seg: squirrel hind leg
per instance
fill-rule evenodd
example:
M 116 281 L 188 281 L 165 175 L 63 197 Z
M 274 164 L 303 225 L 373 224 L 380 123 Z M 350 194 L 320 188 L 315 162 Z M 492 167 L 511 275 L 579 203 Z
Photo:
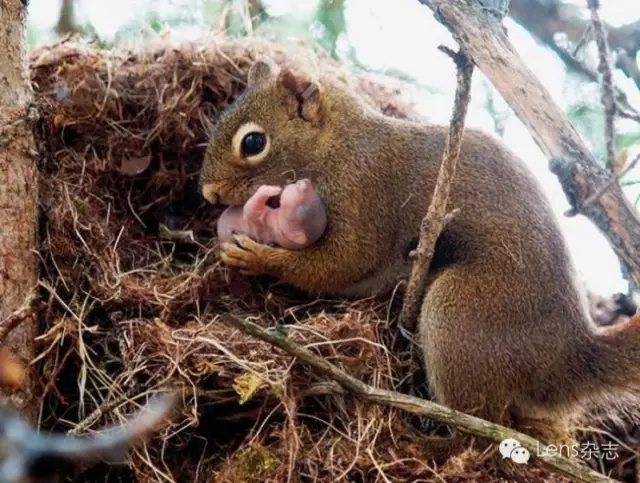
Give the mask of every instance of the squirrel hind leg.
M 481 263 L 450 267 L 439 273 L 427 290 L 419 321 L 420 341 L 424 351 L 424 360 L 430 386 L 437 401 L 449 407 L 495 423 L 514 428 L 522 427 L 523 432 L 535 433 L 547 443 L 564 443 L 572 437 L 563 427 L 567 407 L 576 407 L 572 388 L 566 389 L 554 381 L 547 381 L 557 365 L 565 367 L 558 358 L 565 348 L 568 335 L 539 322 L 544 317 L 533 317 L 531 307 L 535 308 L 540 296 L 515 283 L 508 286 L 513 289 L 502 294 L 486 284 L 485 268 Z M 562 390 L 562 400 L 556 401 L 548 398 L 548 394 L 554 394 Z M 519 412 L 530 418 L 517 418 Z M 566 381 L 566 372 L 558 380 Z

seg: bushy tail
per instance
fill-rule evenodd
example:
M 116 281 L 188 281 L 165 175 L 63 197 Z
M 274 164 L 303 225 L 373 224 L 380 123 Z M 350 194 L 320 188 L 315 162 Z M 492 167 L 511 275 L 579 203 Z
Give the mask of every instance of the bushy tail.
M 575 387 L 580 392 L 579 396 L 601 406 L 623 406 L 631 402 L 638 406 L 640 402 L 640 313 L 627 320 L 608 327 L 597 327 L 585 332 L 581 343 L 576 349 L 571 366 L 571 370 L 582 383 Z

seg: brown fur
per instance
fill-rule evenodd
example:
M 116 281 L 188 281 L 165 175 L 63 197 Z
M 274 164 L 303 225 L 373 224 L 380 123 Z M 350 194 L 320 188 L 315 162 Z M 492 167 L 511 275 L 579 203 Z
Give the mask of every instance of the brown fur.
M 608 401 L 617 395 L 635 394 L 640 388 L 640 325 L 633 321 L 611 332 L 603 332 L 590 320 L 586 298 L 578 282 L 568 248 L 546 197 L 524 162 L 492 136 L 466 128 L 449 206 L 461 211 L 439 237 L 418 326 L 430 384 L 438 402 L 501 423 L 515 425 L 557 441 L 568 418 L 589 401 Z M 325 235 L 313 246 L 298 252 L 263 246 L 243 236 L 222 246 L 221 258 L 229 265 L 253 273 L 270 273 L 306 291 L 359 296 L 389 290 L 409 274 L 410 263 L 403 259 L 406 244 L 415 237 L 432 196 L 448 128 L 385 117 L 362 100 L 342 81 L 325 77 L 314 80 L 302 73 L 257 62 L 247 92 L 219 119 L 205 157 L 201 178 L 202 193 L 212 202 L 242 205 L 261 184 L 282 184 L 289 178 L 310 178 L 327 204 L 328 226 Z M 248 120 L 260 124 L 271 137 L 271 150 L 262 162 L 252 167 L 233 154 L 230 144 L 235 131 Z

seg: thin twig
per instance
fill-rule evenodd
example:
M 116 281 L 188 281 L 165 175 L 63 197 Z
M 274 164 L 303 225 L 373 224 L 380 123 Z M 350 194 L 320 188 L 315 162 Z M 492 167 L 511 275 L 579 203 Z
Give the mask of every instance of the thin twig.
M 584 201 L 582 205 L 585 208 L 598 199 L 609 189 L 617 182 L 618 182 L 636 166 L 640 160 L 640 155 L 637 155 L 619 174 L 615 174 L 612 178 L 595 193 Z
M 412 270 L 405 294 L 400 320 L 400 327 L 411 332 L 415 326 L 425 289 L 426 277 L 433 256 L 437 238 L 445 226 L 453 217 L 455 213 L 447 213 L 447 207 L 449 199 L 450 186 L 454 177 L 464 131 L 465 119 L 470 98 L 471 79 L 473 71 L 473 64 L 462 50 L 456 53 L 443 46 L 438 47 L 453 59 L 457 67 L 457 85 L 452 116 L 443 155 L 443 159 L 432 198 L 426 215 L 421 224 L 418 247 L 412 255 L 413 261 Z
M 572 52 L 561 47 L 551 40 L 547 45 L 567 66 L 577 74 L 593 82 L 598 82 L 599 78 L 597 71 L 588 66 L 582 61 L 577 58 Z M 616 112 L 618 116 L 632 120 L 640 124 L 640 113 L 630 104 L 626 94 L 621 89 L 614 85 L 613 88 L 616 104 Z
M 587 0 L 587 5 L 591 12 L 591 24 L 598 50 L 599 61 L 598 70 L 602 76 L 602 94 L 601 99 L 605 112 L 605 129 L 606 153 L 606 168 L 612 172 L 615 161 L 615 127 L 616 105 L 614 95 L 612 75 L 611 67 L 609 61 L 610 54 L 604 26 L 598 12 L 599 4 L 599 0 Z
M 582 482 L 590 483 L 601 482 L 614 483 L 615 481 L 589 468 L 585 465 L 577 464 L 561 456 L 556 456 L 557 451 L 547 451 L 547 446 L 535 439 L 506 427 L 466 414 L 427 400 L 388 390 L 380 389 L 365 383 L 345 372 L 324 358 L 297 344 L 288 340 L 280 330 L 268 331 L 253 323 L 226 313 L 221 319 L 226 323 L 244 332 L 283 350 L 313 367 L 334 381 L 338 382 L 345 390 L 365 401 L 403 410 L 413 414 L 425 416 L 444 424 L 451 424 L 465 433 L 486 439 L 498 444 L 505 439 L 510 438 L 516 439 L 522 446 L 528 450 L 532 458 L 536 458 L 545 466 Z
M 593 32 L 593 28 L 590 22 L 585 29 L 582 36 L 576 44 L 571 54 L 575 58 L 579 52 L 582 48 L 590 39 Z
M 10 315 L 0 322 L 0 344 L 2 344 L 11 331 L 18 327 L 21 323 L 30 318 L 34 315 L 39 299 L 36 290 L 33 290 L 26 298 L 22 306 Z

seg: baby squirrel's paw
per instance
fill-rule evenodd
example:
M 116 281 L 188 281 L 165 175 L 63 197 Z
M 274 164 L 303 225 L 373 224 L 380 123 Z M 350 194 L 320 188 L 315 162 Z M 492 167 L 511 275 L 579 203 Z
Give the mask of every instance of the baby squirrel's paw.
M 233 234 L 233 242 L 226 242 L 221 244 L 220 258 L 227 265 L 241 270 L 246 273 L 257 275 L 265 274 L 278 275 L 278 268 L 281 261 L 288 251 L 284 249 L 262 244 L 255 241 L 245 235 L 239 234 Z

